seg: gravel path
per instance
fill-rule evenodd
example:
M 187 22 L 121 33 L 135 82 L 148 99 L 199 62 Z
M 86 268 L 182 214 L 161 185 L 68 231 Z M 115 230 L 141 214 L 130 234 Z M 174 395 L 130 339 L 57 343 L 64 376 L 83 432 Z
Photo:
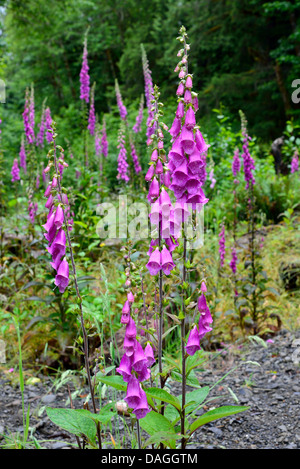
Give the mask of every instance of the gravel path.
M 300 427 L 299 423 L 300 411 L 300 332 L 281 331 L 266 348 L 257 343 L 249 342 L 241 347 L 231 346 L 215 359 L 209 360 L 200 376 L 202 385 L 212 385 L 225 376 L 213 389 L 210 395 L 221 396 L 211 406 L 240 404 L 250 406 L 248 411 L 207 424 L 194 434 L 190 448 L 195 449 L 300 449 Z M 67 385 L 63 385 L 57 389 L 49 378 L 41 377 L 41 381 L 34 385 L 25 385 L 25 409 L 30 403 L 30 421 L 31 433 L 43 448 L 55 449 L 77 447 L 75 438 L 51 423 L 46 415 L 45 406 L 62 407 L 68 406 L 67 399 L 69 394 Z M 7 435 L 13 440 L 13 435 L 23 432 L 22 419 L 21 394 L 18 388 L 13 388 L 3 373 L 0 377 L 0 446 L 8 442 Z M 84 397 L 77 396 L 73 401 L 75 408 L 82 408 Z M 120 417 L 120 432 L 128 425 L 130 419 Z M 180 392 L 178 383 L 170 383 L 173 390 Z M 71 392 L 75 389 L 74 384 L 70 383 Z

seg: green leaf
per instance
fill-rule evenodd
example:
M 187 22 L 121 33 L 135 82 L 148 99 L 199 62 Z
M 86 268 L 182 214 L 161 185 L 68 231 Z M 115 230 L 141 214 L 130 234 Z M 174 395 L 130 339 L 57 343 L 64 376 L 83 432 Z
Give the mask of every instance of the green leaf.
M 189 412 L 190 412 L 202 404 L 208 395 L 210 390 L 208 385 L 204 387 L 187 393 L 186 394 L 186 405 L 189 404 L 187 410 Z M 191 404 L 195 404 L 196 405 L 191 405 Z
M 168 403 L 172 405 L 177 409 L 180 410 L 181 408 L 180 402 L 177 397 L 174 396 L 167 392 L 166 390 L 158 388 L 152 387 L 154 388 L 147 388 L 145 391 L 148 398 L 148 396 L 153 399 L 157 399 Z
M 139 420 L 141 428 L 144 430 L 151 436 L 153 436 L 159 433 L 163 433 L 168 434 L 167 441 L 161 440 L 158 442 L 163 442 L 175 450 L 176 444 L 176 435 L 174 430 L 169 420 L 164 416 L 154 411 L 150 411 L 144 418 Z M 171 439 L 170 437 L 171 434 Z
M 78 436 L 85 435 L 91 442 L 95 442 L 96 432 L 96 428 L 95 423 L 81 411 L 85 409 L 75 409 L 53 408 L 47 408 L 46 411 L 49 418 L 52 422 L 61 428 L 69 432 Z
M 117 376 L 119 375 L 113 376 L 98 376 L 97 374 L 97 381 L 99 381 L 118 390 L 122 391 L 126 391 L 127 386 L 126 385 L 123 380 L 122 376 Z
M 242 412 L 247 410 L 251 407 L 243 406 L 224 406 L 208 411 L 190 425 L 190 433 L 191 434 L 199 428 L 205 424 L 210 422 Z

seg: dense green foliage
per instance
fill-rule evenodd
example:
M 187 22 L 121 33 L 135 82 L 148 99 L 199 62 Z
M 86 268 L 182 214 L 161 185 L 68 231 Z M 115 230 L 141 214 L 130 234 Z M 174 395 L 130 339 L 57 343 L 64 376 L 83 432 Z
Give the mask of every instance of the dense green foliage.
M 15 129 L 20 128 L 13 119 L 23 110 L 25 88 L 33 82 L 36 91 L 37 103 L 41 106 L 45 97 L 54 114 L 68 120 L 70 139 L 78 127 L 78 115 L 76 111 L 76 100 L 79 95 L 78 77 L 80 69 L 84 33 L 89 29 L 88 43 L 91 80 L 96 82 L 96 110 L 100 114 L 109 112 L 115 106 L 114 81 L 118 77 L 125 100 L 138 102 L 144 87 L 141 62 L 140 43 L 144 44 L 149 59 L 153 80 L 161 89 L 164 102 L 173 97 L 176 86 L 176 77 L 172 72 L 176 50 L 176 37 L 180 24 L 184 24 L 189 32 L 191 47 L 191 65 L 195 78 L 195 87 L 200 93 L 200 112 L 203 117 L 208 117 L 211 109 L 223 103 L 235 117 L 241 107 L 248 117 L 250 133 L 266 139 L 275 138 L 281 135 L 288 117 L 299 117 L 299 106 L 291 101 L 292 81 L 300 77 L 299 52 L 299 16 L 300 2 L 245 0 L 216 1 L 206 0 L 164 1 L 127 0 L 120 2 L 97 0 L 51 0 L 47 2 L 8 0 L 2 12 L 3 27 L 0 46 L 2 50 L 0 66 L 0 77 L 7 83 L 7 103 L 4 110 L 10 112 L 5 117 Z M 9 140 L 16 146 L 20 144 L 16 133 Z

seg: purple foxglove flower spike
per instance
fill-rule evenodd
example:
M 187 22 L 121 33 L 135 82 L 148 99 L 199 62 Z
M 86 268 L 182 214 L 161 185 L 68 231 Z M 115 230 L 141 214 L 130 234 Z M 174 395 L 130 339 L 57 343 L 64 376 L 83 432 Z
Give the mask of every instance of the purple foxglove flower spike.
M 295 172 L 299 171 L 299 156 L 297 150 L 294 153 L 291 164 L 291 174 L 295 173 Z
M 11 182 L 15 182 L 19 180 L 20 180 L 20 174 L 19 176 L 20 171 L 18 165 L 18 160 L 19 159 L 15 158 L 13 164 L 11 172 L 12 177 Z
M 223 267 L 224 263 L 225 253 L 225 227 L 223 224 L 221 232 L 219 234 L 219 247 L 220 263 L 220 267 Z
M 90 90 L 90 82 L 88 60 L 87 55 L 88 57 L 87 44 L 87 39 L 85 36 L 84 44 L 82 60 L 82 67 L 80 73 L 80 99 L 84 100 L 87 104 L 89 102 Z
M 26 156 L 25 146 L 24 142 L 24 138 L 22 138 L 20 150 L 19 154 L 20 160 L 20 167 L 24 169 L 23 170 L 25 174 L 27 173 Z

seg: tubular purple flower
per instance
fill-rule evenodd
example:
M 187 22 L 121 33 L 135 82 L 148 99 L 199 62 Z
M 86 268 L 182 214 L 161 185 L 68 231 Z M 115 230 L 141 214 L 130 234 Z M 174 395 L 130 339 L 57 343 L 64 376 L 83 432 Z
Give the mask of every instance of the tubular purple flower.
M 185 126 L 190 130 L 192 130 L 195 126 L 196 124 L 195 113 L 192 107 L 190 106 L 187 111 L 186 113 L 185 120 Z
M 182 129 L 182 131 L 180 135 L 180 139 L 184 152 L 188 154 L 189 155 L 193 152 L 195 145 L 194 137 L 193 132 L 192 130 L 188 129 L 186 125 L 184 125 Z
M 130 408 L 134 408 L 140 403 L 141 397 L 141 389 L 140 384 L 136 376 L 132 375 L 128 382 L 127 389 L 127 393 L 125 399 L 125 400 Z
M 158 273 L 161 269 L 161 254 L 159 250 L 159 248 L 156 248 L 151 254 L 148 262 L 146 266 L 149 271 L 150 275 L 157 275 Z
M 141 372 L 146 365 L 147 367 L 147 359 L 144 352 L 142 347 L 140 343 L 137 341 L 135 350 L 133 355 L 132 362 L 133 369 L 137 372 Z
M 130 339 L 134 339 L 136 336 L 137 331 L 136 329 L 136 325 L 134 320 L 131 316 L 128 325 L 127 324 L 126 329 L 125 336 Z
M 196 325 L 191 329 L 186 346 L 186 351 L 188 355 L 193 356 L 196 352 L 197 351 L 201 349 L 200 344 L 200 337 L 198 329 Z
M 121 360 L 118 368 L 116 368 L 116 371 L 121 375 L 122 375 L 124 382 L 128 383 L 130 380 L 132 376 L 132 359 L 125 354 L 124 354 Z
M 154 352 L 152 347 L 148 341 L 147 343 L 144 351 L 147 361 L 147 366 L 150 367 L 155 363 Z
M 175 266 L 172 257 L 169 251 L 166 247 L 167 246 L 163 246 L 163 248 L 161 252 L 161 267 L 165 275 L 169 275 L 172 269 L 173 270 Z
M 65 257 L 60 264 L 55 279 L 54 283 L 59 289 L 60 293 L 64 293 L 64 292 L 67 287 L 69 283 L 69 265 Z
M 145 392 L 141 387 L 140 392 L 140 400 L 133 410 L 133 412 L 138 420 L 145 417 L 146 416 L 148 412 L 150 412 L 149 406 L 147 401 L 147 397 Z

